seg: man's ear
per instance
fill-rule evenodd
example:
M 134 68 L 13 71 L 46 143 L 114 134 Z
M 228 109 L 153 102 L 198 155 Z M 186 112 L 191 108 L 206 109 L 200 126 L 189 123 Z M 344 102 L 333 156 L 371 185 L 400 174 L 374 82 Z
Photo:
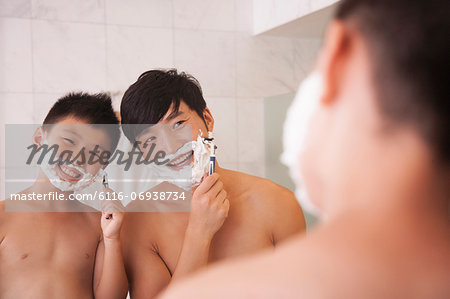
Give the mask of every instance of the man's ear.
M 203 112 L 203 117 L 207 127 L 207 130 L 210 132 L 212 132 L 214 128 L 214 118 L 212 116 L 211 112 L 208 107 L 206 107 Z
M 42 126 L 41 126 L 39 127 L 38 127 L 33 135 L 32 140 L 33 144 L 35 144 L 39 146 L 41 146 L 44 140 L 45 132 Z
M 345 59 L 347 54 L 349 39 L 349 31 L 346 25 L 341 21 L 336 20 L 331 22 L 327 29 L 324 40 L 324 43 L 320 52 L 317 67 L 322 75 L 323 76 L 324 86 L 323 97 L 321 100 L 323 104 L 331 103 L 336 97 L 339 87 L 340 74 L 342 74 L 342 70 L 345 65 Z

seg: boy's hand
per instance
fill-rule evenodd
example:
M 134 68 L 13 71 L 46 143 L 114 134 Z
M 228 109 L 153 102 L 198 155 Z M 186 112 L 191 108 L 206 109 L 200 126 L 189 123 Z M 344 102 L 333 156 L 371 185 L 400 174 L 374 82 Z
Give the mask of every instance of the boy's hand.
M 215 173 L 206 177 L 205 177 L 201 183 L 193 193 L 192 202 L 192 209 L 189 221 L 188 230 L 189 233 L 199 234 L 208 238 L 212 238 L 217 231 L 221 228 L 228 214 L 229 206 L 229 201 L 227 198 L 227 193 L 223 188 L 223 183 L 221 182 L 219 174 Z
M 120 231 L 124 215 L 124 208 L 120 201 L 116 200 L 107 201 L 103 200 L 102 204 L 101 227 L 103 232 L 104 239 L 119 239 L 120 235 Z M 110 189 L 105 189 L 104 191 L 110 194 L 110 198 L 115 198 L 111 194 L 114 192 Z

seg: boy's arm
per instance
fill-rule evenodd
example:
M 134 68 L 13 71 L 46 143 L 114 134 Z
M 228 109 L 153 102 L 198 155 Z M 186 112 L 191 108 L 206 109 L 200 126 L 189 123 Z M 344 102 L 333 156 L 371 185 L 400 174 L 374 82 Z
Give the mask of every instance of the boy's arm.
M 98 246 L 96 255 L 94 273 L 94 294 L 95 298 L 126 298 L 128 289 L 128 284 L 124 266 L 120 240 L 120 229 L 123 218 L 123 213 L 108 213 L 103 212 L 101 217 L 103 236 Z M 111 214 L 112 214 L 112 219 L 106 219 Z
M 123 263 L 120 241 L 116 240 L 104 239 L 100 241 L 97 251 L 96 256 L 94 275 L 94 294 L 95 298 L 126 298 L 128 289 L 128 284 Z

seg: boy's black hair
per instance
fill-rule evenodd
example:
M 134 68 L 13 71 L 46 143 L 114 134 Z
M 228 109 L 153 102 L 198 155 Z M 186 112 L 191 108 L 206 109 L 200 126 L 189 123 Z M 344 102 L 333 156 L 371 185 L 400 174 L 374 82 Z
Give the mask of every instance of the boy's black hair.
M 113 109 L 110 96 L 104 93 L 91 94 L 79 92 L 77 93 L 69 93 L 57 100 L 48 113 L 43 123 L 43 127 L 46 129 L 57 123 L 66 117 L 73 117 L 84 121 L 94 126 L 105 130 L 110 139 L 112 152 L 116 149 L 120 136 L 120 132 L 119 121 Z
M 450 163 L 450 96 L 449 92 L 450 64 L 450 0 L 341 0 L 336 13 L 336 19 L 352 25 L 362 34 L 372 61 L 377 99 L 381 113 L 389 123 L 412 125 L 427 141 L 442 162 Z
M 159 122 L 173 104 L 174 112 L 178 111 L 181 101 L 187 104 L 190 109 L 195 111 L 204 121 L 203 112 L 206 107 L 206 103 L 203 97 L 202 90 L 198 81 L 192 76 L 183 72 L 178 73 L 176 69 L 170 69 L 168 70 L 149 70 L 140 75 L 137 81 L 128 88 L 123 97 L 121 104 L 121 120 L 122 124 L 155 124 Z M 129 141 L 133 143 L 145 126 L 122 126 L 122 130 Z

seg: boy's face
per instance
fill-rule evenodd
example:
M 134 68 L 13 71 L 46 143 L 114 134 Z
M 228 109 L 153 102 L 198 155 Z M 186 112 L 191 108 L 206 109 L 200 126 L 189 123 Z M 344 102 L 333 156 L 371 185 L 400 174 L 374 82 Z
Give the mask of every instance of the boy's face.
M 163 151 L 167 154 L 173 154 L 186 143 L 188 138 L 195 141 L 201 130 L 203 137 L 208 137 L 208 131 L 213 131 L 214 121 L 208 107 L 203 113 L 204 120 L 193 110 L 191 110 L 187 104 L 181 101 L 178 111 L 175 112 L 172 105 L 162 119 L 154 126 L 150 127 L 142 132 L 135 140 L 140 143 L 139 147 L 145 157 L 151 148 L 150 144 L 155 143 L 154 152 Z M 191 149 L 185 153 L 182 153 L 166 164 L 169 167 L 175 170 L 182 168 L 192 162 L 193 157 Z
M 94 175 L 102 168 L 107 167 L 99 161 L 103 152 L 111 150 L 110 145 L 110 139 L 103 129 L 92 126 L 85 121 L 71 117 L 66 117 L 60 121 L 44 131 L 36 132 L 34 139 L 35 143 L 43 145 L 44 139 L 48 144 L 49 148 L 54 145 L 58 145 L 55 159 L 68 159 L 68 153 L 72 153 L 70 158 L 71 164 L 81 168 L 86 173 Z M 57 163 L 55 166 L 55 170 L 60 179 L 66 181 L 70 181 L 74 183 L 80 180 L 83 175 L 80 171 L 70 165 Z M 84 150 L 84 160 L 79 153 Z M 89 162 L 90 157 L 92 161 Z

